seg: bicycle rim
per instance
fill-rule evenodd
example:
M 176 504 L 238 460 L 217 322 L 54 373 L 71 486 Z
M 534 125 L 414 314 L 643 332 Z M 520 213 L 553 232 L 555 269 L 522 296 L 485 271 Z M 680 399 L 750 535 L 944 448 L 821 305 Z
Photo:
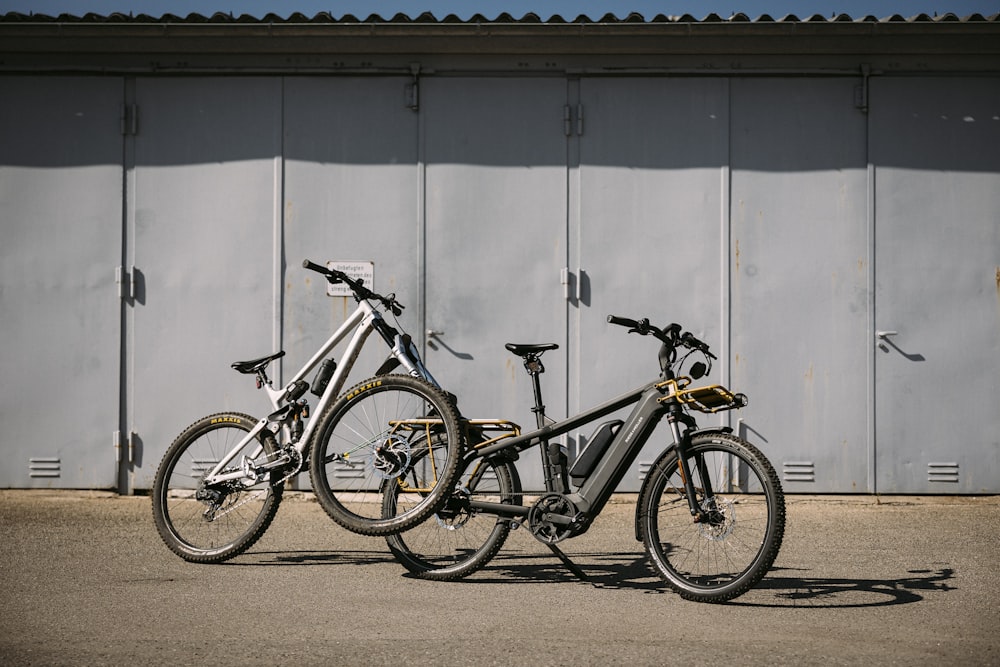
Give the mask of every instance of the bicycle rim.
M 510 471 L 510 464 L 492 460 L 476 459 L 458 479 L 450 496 L 441 508 L 427 520 L 403 534 L 395 534 L 386 538 L 391 552 L 406 569 L 420 578 L 442 581 L 450 581 L 465 577 L 479 570 L 491 560 L 502 547 L 510 531 L 510 522 L 493 515 L 480 512 L 470 507 L 470 501 L 520 504 L 520 498 L 515 489 L 514 476 Z M 387 485 L 383 497 L 383 512 L 386 517 L 408 510 L 409 498 L 399 491 L 399 485 Z
M 214 563 L 223 561 L 242 553 L 256 542 L 268 527 L 276 512 L 281 498 L 282 486 L 270 486 L 270 474 L 257 481 L 241 479 L 213 488 L 205 488 L 201 480 L 254 426 L 255 420 L 248 415 L 236 413 L 222 413 L 203 418 L 184 431 L 169 448 L 156 473 L 153 491 L 154 522 L 162 539 L 174 553 L 191 562 Z M 255 440 L 238 453 L 231 466 L 238 469 L 244 459 L 260 464 L 274 456 L 274 448 L 268 444 L 262 449 Z M 256 458 L 251 458 L 255 449 L 259 451 Z
M 463 444 L 457 414 L 453 405 L 439 389 L 418 378 L 390 375 L 371 379 L 352 388 L 323 415 L 312 445 L 310 465 L 314 492 L 323 508 L 334 521 L 351 531 L 367 535 L 387 535 L 411 528 L 435 512 L 446 499 L 455 475 Z M 383 517 L 382 496 L 387 484 L 400 485 L 400 510 L 392 517 Z
M 691 514 L 676 450 L 667 451 L 654 466 L 640 496 L 640 524 L 647 553 L 658 574 L 684 598 L 704 602 L 720 602 L 734 598 L 746 592 L 764 576 L 774 562 L 783 536 L 785 517 L 784 503 L 779 481 L 772 467 L 753 446 L 734 437 L 721 434 L 706 434 L 692 438 L 688 462 L 699 508 L 697 521 Z

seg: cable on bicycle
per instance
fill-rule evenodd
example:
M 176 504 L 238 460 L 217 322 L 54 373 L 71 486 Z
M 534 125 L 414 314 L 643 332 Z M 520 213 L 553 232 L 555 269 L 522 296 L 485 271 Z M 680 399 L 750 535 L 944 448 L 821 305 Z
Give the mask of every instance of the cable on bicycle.
M 363 299 L 377 301 L 390 311 L 396 316 L 400 315 L 405 307 L 396 300 L 394 293 L 387 296 L 381 295 L 366 287 L 361 279 L 354 280 L 344 272 L 319 265 L 308 260 L 303 260 L 302 267 L 321 274 L 325 276 L 330 284 L 347 284 L 354 294 L 356 302 Z
M 705 356 L 707 363 L 704 368 L 693 374 L 699 377 L 707 375 L 711 368 L 713 360 L 718 358 L 711 353 L 708 345 L 689 332 L 682 332 L 682 327 L 676 323 L 672 323 L 662 329 L 651 324 L 647 317 L 636 320 L 613 315 L 609 315 L 607 321 L 612 324 L 629 327 L 629 333 L 637 333 L 641 335 L 652 335 L 663 343 L 659 356 L 662 370 L 677 364 L 682 365 L 692 352 L 699 352 Z M 677 347 L 686 347 L 690 351 L 679 358 L 678 362 Z M 691 366 L 696 369 L 697 363 Z

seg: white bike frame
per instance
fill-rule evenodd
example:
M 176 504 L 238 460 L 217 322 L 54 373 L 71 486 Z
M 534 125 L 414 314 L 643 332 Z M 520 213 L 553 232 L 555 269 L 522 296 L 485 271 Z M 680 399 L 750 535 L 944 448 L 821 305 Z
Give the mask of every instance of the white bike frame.
M 216 464 L 203 480 L 205 484 L 214 484 L 247 477 L 250 471 L 247 463 L 260 455 L 263 446 L 259 442 L 251 455 L 246 457 L 234 472 L 222 473 L 231 464 L 239 451 L 267 428 L 281 437 L 280 443 L 288 442 L 291 436 L 283 421 L 271 418 L 288 403 L 286 399 L 290 391 L 318 365 L 354 330 L 343 356 L 312 413 L 318 417 L 329 404 L 338 396 L 366 341 L 372 332 L 378 329 L 383 318 L 381 312 L 367 300 L 361 299 L 357 308 L 303 367 L 280 389 L 274 389 L 270 382 L 262 385 L 275 411 L 260 419 L 252 430 Z M 397 359 L 410 375 L 422 378 L 438 386 L 422 362 L 418 352 L 412 341 L 397 333 L 391 347 L 391 355 Z M 310 419 L 294 446 L 301 456 L 304 452 L 319 419 Z

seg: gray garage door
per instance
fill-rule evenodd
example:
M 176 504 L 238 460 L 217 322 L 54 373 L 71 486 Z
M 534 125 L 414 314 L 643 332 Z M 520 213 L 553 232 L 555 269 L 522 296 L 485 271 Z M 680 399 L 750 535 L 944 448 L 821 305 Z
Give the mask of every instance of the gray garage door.
M 269 407 L 265 397 L 254 390 L 253 382 L 229 369 L 231 362 L 268 353 L 277 347 L 275 332 L 280 311 L 275 306 L 275 283 L 281 279 L 275 256 L 275 240 L 280 234 L 281 128 L 281 80 L 276 78 L 141 78 L 134 87 L 139 116 L 129 171 L 129 264 L 136 266 L 137 290 L 129 305 L 128 384 L 129 430 L 137 434 L 129 484 L 136 488 L 150 488 L 160 458 L 176 434 L 191 422 L 211 412 L 230 408 L 258 415 Z
M 566 141 L 562 122 L 566 96 L 565 81 L 558 79 L 511 79 L 437 79 L 426 82 L 422 90 L 423 152 L 425 167 L 427 329 L 437 332 L 428 343 L 428 363 L 440 382 L 459 395 L 462 412 L 470 417 L 503 417 L 533 427 L 531 386 L 519 360 L 502 348 L 505 342 L 557 342 L 563 349 L 546 355 L 545 393 L 552 416 L 565 416 L 566 376 L 566 306 L 559 274 L 566 265 Z M 533 454 L 523 468 L 526 486 L 541 478 Z
M 875 349 L 878 492 L 888 493 L 1000 493 L 1000 321 L 1000 79 L 874 79 L 872 86 L 872 160 L 875 165 L 876 255 L 876 330 L 884 334 L 871 341 Z
M 119 119 L 123 87 L 120 79 L 43 77 L 29 78 L 4 77 L 0 79 L 0 187 L 0 361 L 5 389 L 0 395 L 0 441 L 5 462 L 0 467 L 0 487 L 114 488 L 118 480 L 114 436 L 119 423 L 120 305 L 115 279 L 122 253 L 122 138 Z
M 870 364 L 869 317 L 868 183 L 866 157 L 866 116 L 854 106 L 854 88 L 860 80 L 846 79 L 733 79 L 732 88 L 731 288 L 732 292 L 732 385 L 750 396 L 742 433 L 761 447 L 775 465 L 786 489 L 792 492 L 872 492 L 868 420 Z
M 723 271 L 726 265 L 726 213 L 724 209 L 728 143 L 728 82 L 724 79 L 583 79 L 580 84 L 579 164 L 574 167 L 571 185 L 578 188 L 578 221 L 570 227 L 575 244 L 571 264 L 580 282 L 570 315 L 573 326 L 571 404 L 580 411 L 658 377 L 658 342 L 626 333 L 625 329 L 607 324 L 606 316 L 646 317 L 659 326 L 679 322 L 713 345 L 720 357 L 725 357 Z M 619 489 L 636 491 L 648 466 L 667 443 L 661 438 L 648 444 Z M 585 445 L 596 425 L 590 425 L 572 443 L 573 454 Z M 726 374 L 726 363 L 720 363 L 712 377 L 718 382 Z

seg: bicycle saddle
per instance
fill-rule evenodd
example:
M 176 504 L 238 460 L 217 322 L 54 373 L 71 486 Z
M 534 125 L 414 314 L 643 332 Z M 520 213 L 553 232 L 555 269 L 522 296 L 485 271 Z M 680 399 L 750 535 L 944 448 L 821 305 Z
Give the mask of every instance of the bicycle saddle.
M 554 343 L 536 344 L 520 344 L 508 343 L 504 345 L 506 349 L 516 355 L 522 357 L 532 354 L 538 354 L 545 351 L 558 349 L 558 345 Z
M 270 355 L 256 359 L 245 361 L 234 362 L 230 367 L 239 372 L 245 374 L 255 373 L 267 366 L 270 362 L 285 355 L 284 350 Z

